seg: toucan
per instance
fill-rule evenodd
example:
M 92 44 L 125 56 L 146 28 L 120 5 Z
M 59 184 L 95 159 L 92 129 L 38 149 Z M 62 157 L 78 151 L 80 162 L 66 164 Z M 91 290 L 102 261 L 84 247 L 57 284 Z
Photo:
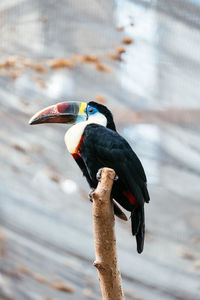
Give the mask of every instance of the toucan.
M 65 142 L 68 150 L 71 154 L 82 171 L 92 189 L 96 188 L 98 183 L 100 170 L 104 167 L 108 167 L 114 169 L 116 176 L 112 190 L 112 198 L 120 204 L 125 209 L 131 213 L 131 224 L 132 234 L 136 237 L 137 249 L 138 253 L 142 253 L 144 245 L 145 227 L 144 204 L 146 201 L 148 203 L 150 199 L 147 187 L 147 179 L 142 165 L 139 159 L 128 143 L 116 130 L 112 114 L 107 107 L 99 103 L 93 101 L 85 102 L 70 101 L 56 104 L 48 107 L 35 114 L 29 121 L 30 125 L 45 123 L 57 123 L 74 124 L 68 130 L 65 135 Z M 118 216 L 120 213 L 119 205 L 114 205 L 114 211 Z

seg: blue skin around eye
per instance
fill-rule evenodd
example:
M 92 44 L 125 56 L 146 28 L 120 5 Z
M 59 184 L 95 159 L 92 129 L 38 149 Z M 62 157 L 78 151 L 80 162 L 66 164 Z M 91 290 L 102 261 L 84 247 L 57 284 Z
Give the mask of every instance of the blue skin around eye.
M 98 110 L 94 107 L 89 106 L 87 109 L 87 113 L 88 115 L 92 115 L 98 112 Z M 93 110 L 93 112 L 90 112 L 91 107 Z

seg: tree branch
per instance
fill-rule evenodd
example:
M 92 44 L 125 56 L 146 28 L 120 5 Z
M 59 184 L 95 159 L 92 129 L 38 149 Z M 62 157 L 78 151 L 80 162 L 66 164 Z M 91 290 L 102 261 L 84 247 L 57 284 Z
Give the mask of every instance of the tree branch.
M 124 298 L 122 287 L 121 278 L 120 272 L 119 272 L 117 259 L 116 240 L 114 230 L 114 219 L 113 204 L 110 198 L 113 182 L 115 175 L 114 170 L 107 168 L 103 168 L 101 174 L 101 180 L 92 195 L 93 201 L 93 211 L 94 231 L 94 235 L 96 258 L 94 265 L 97 269 L 102 293 L 102 300 L 123 300 Z

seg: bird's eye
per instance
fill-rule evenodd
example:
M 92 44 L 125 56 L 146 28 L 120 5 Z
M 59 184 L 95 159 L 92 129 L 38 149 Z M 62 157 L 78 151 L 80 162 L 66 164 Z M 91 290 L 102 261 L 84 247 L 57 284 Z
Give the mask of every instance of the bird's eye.
M 90 106 L 88 110 L 91 115 L 94 111 L 95 110 L 91 107 Z

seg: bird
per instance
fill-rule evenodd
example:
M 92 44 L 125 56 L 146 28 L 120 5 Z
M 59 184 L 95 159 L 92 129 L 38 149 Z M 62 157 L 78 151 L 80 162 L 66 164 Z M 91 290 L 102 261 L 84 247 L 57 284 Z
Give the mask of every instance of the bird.
M 68 150 L 78 165 L 86 179 L 92 191 L 96 188 L 99 180 L 100 173 L 102 168 L 107 167 L 114 169 L 116 175 L 112 189 L 111 196 L 114 200 L 114 211 L 116 215 L 120 216 L 121 210 L 116 202 L 126 210 L 130 212 L 131 226 L 132 235 L 136 237 L 137 252 L 142 253 L 144 247 L 145 229 L 145 225 L 144 204 L 149 202 L 150 198 L 147 187 L 147 180 L 144 169 L 140 160 L 127 141 L 117 132 L 112 113 L 105 105 L 92 101 L 87 102 L 75 101 L 68 101 L 55 104 L 44 109 L 35 114 L 30 120 L 28 124 L 33 125 L 45 123 L 63 123 L 72 125 L 67 131 L 64 139 Z

